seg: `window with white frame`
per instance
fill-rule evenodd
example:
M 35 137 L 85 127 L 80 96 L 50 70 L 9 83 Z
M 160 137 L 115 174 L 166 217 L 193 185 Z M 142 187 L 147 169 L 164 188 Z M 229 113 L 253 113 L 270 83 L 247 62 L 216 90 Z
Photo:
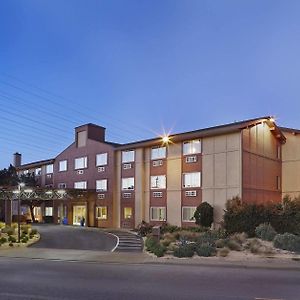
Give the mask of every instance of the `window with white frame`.
M 99 191 L 107 191 L 107 179 L 103 179 L 99 180 L 96 180 L 96 190 Z
M 85 181 L 82 181 L 78 182 L 74 182 L 74 188 L 77 189 L 86 189 L 87 187 L 87 182 Z
M 65 171 L 67 171 L 67 160 L 61 160 L 63 161 L 59 161 L 59 170 L 60 172 Z
M 75 161 L 75 169 L 80 169 L 87 168 L 87 157 L 79 157 L 81 158 L 76 158 Z
M 160 175 L 156 176 L 151 176 L 151 189 L 165 189 L 166 187 L 166 175 Z
M 40 168 L 36 168 L 35 171 L 35 176 L 40 176 L 42 172 L 42 169 Z
M 96 218 L 99 219 L 106 220 L 107 218 L 107 206 L 98 206 L 100 207 L 96 207 Z
M 129 150 L 125 151 L 122 151 L 122 163 L 133 162 L 134 162 L 135 158 L 135 151 L 133 150 Z
M 59 189 L 63 189 L 67 187 L 66 183 L 58 183 L 58 187 Z
M 196 207 L 182 207 L 182 221 L 187 222 L 193 222 L 195 221 L 194 214 L 196 210 Z
M 152 160 L 157 159 L 161 159 L 166 157 L 166 147 L 164 146 L 160 147 L 156 147 L 151 149 L 151 158 Z
M 50 164 L 46 166 L 46 174 L 52 174 L 53 172 L 53 164 Z
M 166 208 L 164 207 L 151 207 L 150 212 L 150 219 L 153 221 L 165 221 L 166 219 Z
M 187 173 L 183 174 L 183 187 L 185 188 L 196 187 L 200 187 L 201 185 L 201 173 L 199 172 L 195 172 L 191 173 Z
M 96 166 L 103 166 L 107 165 L 108 158 L 108 154 L 106 153 L 100 153 L 102 154 L 97 154 L 96 157 Z
M 45 216 L 53 216 L 53 207 L 45 207 Z
M 195 140 L 185 141 L 183 144 L 183 154 L 186 155 L 201 153 L 201 140 L 197 139 Z
M 134 177 L 130 177 L 128 178 L 122 178 L 122 190 L 134 190 Z

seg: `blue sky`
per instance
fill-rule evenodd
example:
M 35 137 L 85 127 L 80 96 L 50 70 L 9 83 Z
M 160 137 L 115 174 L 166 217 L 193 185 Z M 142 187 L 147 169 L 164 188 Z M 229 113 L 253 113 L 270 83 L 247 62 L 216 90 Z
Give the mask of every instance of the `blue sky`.
M 53 157 L 73 141 L 73 128 L 83 123 L 92 122 L 107 127 L 108 140 L 122 143 L 155 136 L 163 131 L 180 132 L 266 115 L 275 115 L 282 126 L 300 128 L 300 58 L 300 1 L 210 0 L 151 0 L 96 0 L 1 0 L 0 8 L 0 168 L 7 167 L 15 150 L 23 153 L 23 163 Z

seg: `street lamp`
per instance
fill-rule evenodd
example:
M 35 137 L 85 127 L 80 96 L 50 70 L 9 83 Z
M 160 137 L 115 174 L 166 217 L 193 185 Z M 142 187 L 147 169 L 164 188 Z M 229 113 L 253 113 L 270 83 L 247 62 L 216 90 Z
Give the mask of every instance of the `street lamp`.
M 26 187 L 25 186 L 25 183 L 19 183 L 18 188 L 18 193 L 19 191 L 18 196 L 18 243 L 20 243 L 21 228 L 20 227 L 20 215 L 21 211 L 20 213 L 21 201 L 21 192 L 22 188 Z

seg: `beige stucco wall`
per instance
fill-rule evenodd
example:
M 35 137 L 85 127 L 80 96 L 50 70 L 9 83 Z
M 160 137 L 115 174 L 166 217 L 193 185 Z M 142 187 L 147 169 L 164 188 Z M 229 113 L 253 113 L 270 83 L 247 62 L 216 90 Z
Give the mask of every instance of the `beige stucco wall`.
M 300 195 L 300 134 L 294 134 L 287 132 L 283 132 L 287 139 L 286 143 L 282 147 L 282 186 L 283 196 L 288 195 L 295 197 Z
M 235 196 L 241 196 L 242 183 L 241 172 L 241 132 L 212 137 L 203 138 L 202 141 L 203 156 L 202 177 L 202 201 L 210 203 L 214 208 L 214 212 L 215 226 L 222 220 L 223 212 L 227 200 Z
M 168 148 L 167 176 L 167 222 L 173 225 L 181 226 L 181 172 L 181 144 L 179 143 L 177 144 L 170 144 Z

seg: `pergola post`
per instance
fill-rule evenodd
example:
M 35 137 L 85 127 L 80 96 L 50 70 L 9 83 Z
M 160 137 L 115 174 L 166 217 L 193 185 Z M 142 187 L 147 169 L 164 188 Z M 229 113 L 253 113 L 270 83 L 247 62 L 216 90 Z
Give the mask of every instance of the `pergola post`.
M 5 202 L 5 221 L 6 225 L 11 226 L 12 222 L 12 199 L 8 199 L 4 200 Z

